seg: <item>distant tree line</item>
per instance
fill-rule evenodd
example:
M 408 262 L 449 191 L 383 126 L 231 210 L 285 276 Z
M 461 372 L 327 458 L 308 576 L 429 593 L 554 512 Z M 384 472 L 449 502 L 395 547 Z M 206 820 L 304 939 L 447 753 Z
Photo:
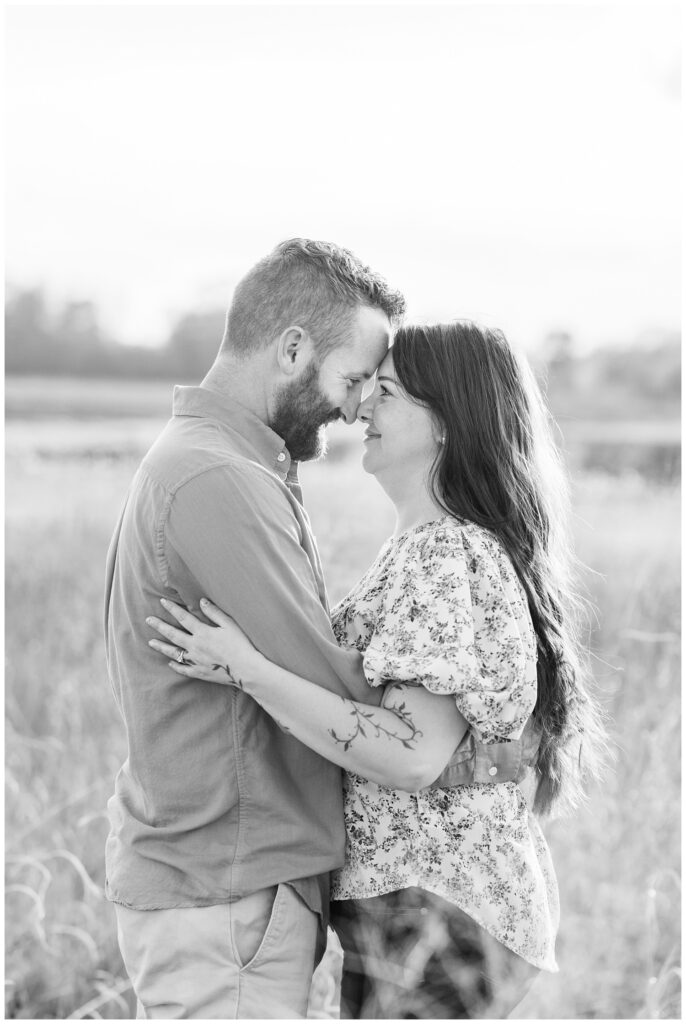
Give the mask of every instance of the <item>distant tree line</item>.
M 8 375 L 82 376 L 88 378 L 103 378 L 200 380 L 214 360 L 222 338 L 225 314 L 221 311 L 190 312 L 179 318 L 165 343 L 159 347 L 124 345 L 110 338 L 99 326 L 96 306 L 90 301 L 70 301 L 56 311 L 50 311 L 41 289 L 12 290 L 7 298 L 5 313 L 5 368 Z
M 225 311 L 189 312 L 179 318 L 164 345 L 154 348 L 124 345 L 110 338 L 99 326 L 96 306 L 89 301 L 68 302 L 56 311 L 50 310 L 40 289 L 15 289 L 7 296 L 5 327 L 6 373 L 12 375 L 78 376 L 92 378 L 165 379 L 195 383 L 201 380 L 214 359 L 223 334 Z M 598 349 L 588 354 L 577 354 L 573 338 L 564 331 L 549 333 L 531 360 L 556 416 L 626 418 L 655 415 L 676 417 L 679 413 L 681 373 L 680 336 L 666 334 L 626 346 Z
M 551 332 L 533 358 L 534 368 L 552 409 L 558 418 L 582 419 L 586 418 L 631 419 L 651 416 L 676 419 L 680 414 L 681 384 L 681 342 L 679 334 L 666 332 L 647 337 L 628 346 L 600 348 L 586 354 L 577 354 L 571 335 L 565 332 Z

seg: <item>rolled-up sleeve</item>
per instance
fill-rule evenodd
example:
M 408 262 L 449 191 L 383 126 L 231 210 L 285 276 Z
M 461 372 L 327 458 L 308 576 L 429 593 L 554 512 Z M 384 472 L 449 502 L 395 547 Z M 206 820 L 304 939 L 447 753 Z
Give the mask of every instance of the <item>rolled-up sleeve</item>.
M 162 539 L 162 559 L 169 572 L 168 584 L 178 590 L 181 601 L 199 615 L 198 602 L 204 595 L 236 620 L 256 647 L 271 661 L 342 696 L 360 697 L 359 653 L 339 648 L 332 631 L 317 572 L 305 545 L 314 542 L 305 536 L 307 528 L 296 516 L 288 490 L 276 477 L 253 463 L 239 460 L 207 469 L 182 484 L 171 501 Z

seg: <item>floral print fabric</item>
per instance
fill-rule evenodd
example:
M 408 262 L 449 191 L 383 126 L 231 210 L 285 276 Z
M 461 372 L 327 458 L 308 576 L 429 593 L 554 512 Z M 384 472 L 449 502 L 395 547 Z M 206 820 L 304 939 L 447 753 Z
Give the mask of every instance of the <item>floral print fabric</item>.
M 501 544 L 490 532 L 472 523 L 447 516 L 387 540 L 369 571 L 332 611 L 332 622 L 339 644 L 362 651 L 365 672 L 372 687 L 399 681 L 424 686 L 433 693 L 454 694 L 458 709 L 482 743 L 519 738 L 537 700 L 536 641 L 523 589 Z M 381 786 L 348 772 L 344 777 L 347 842 L 345 866 L 333 875 L 332 899 L 369 897 L 416 885 L 451 901 L 512 950 L 542 970 L 557 971 L 553 946 L 559 918 L 558 892 L 548 847 L 519 785 L 513 782 L 473 785 L 408 793 Z

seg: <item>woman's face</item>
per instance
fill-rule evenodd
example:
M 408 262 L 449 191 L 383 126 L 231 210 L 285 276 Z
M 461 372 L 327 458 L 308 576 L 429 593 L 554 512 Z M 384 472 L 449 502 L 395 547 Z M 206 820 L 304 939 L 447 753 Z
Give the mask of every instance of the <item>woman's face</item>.
M 359 406 L 357 416 L 365 425 L 364 453 L 362 462 L 364 470 L 380 478 L 380 482 L 405 482 L 411 484 L 426 480 L 437 451 L 439 432 L 429 409 L 419 404 L 405 393 L 396 378 L 391 349 L 378 368 L 373 393 Z

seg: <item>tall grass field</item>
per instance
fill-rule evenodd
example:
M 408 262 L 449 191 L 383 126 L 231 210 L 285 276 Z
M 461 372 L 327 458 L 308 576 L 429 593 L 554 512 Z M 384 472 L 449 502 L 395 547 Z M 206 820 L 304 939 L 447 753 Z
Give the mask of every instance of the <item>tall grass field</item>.
M 6 1019 L 130 1019 L 136 1005 L 117 950 L 113 909 L 103 897 L 107 799 L 126 750 L 125 736 L 106 675 L 102 630 L 104 560 L 111 533 L 136 463 L 165 421 L 169 386 L 24 384 L 9 379 L 6 476 L 6 780 Z M 522 1019 L 663 1019 L 680 1017 L 680 911 L 679 500 L 676 482 L 653 481 L 625 464 L 618 474 L 608 442 L 605 464 L 573 474 L 574 530 L 577 552 L 586 567 L 583 582 L 594 609 L 588 626 L 596 690 L 606 712 L 616 759 L 606 778 L 574 817 L 545 824 L 560 883 L 562 918 L 557 950 L 560 973 L 540 977 L 516 1013 Z M 305 500 L 320 547 L 332 601 L 338 599 L 369 564 L 392 527 L 392 515 L 382 491 L 361 471 L 359 433 L 339 425 L 330 429 L 331 451 L 327 460 L 302 468 Z M 333 942 L 312 985 L 310 1017 L 334 1017 L 339 957 Z

